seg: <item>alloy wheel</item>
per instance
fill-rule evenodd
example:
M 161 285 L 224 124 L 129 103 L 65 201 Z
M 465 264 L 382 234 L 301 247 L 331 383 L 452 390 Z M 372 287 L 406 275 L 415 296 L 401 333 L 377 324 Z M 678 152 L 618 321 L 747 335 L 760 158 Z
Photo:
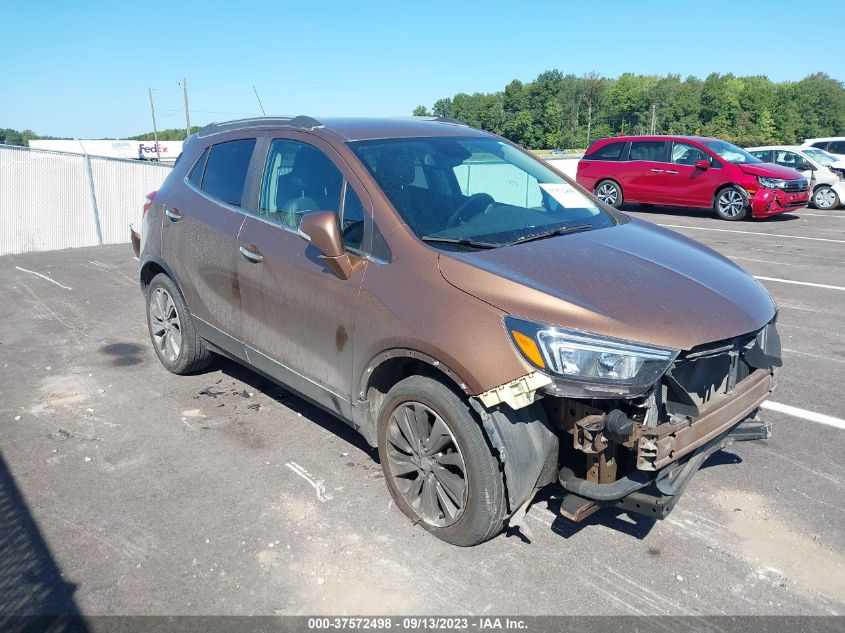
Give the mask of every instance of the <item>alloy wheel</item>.
M 153 292 L 149 302 L 150 319 L 153 338 L 159 352 L 167 362 L 174 363 L 179 355 L 182 343 L 182 335 L 181 320 L 172 297 L 164 288 L 156 287 Z
M 616 204 L 619 194 L 617 187 L 615 185 L 606 182 L 599 186 L 596 192 L 596 196 L 603 202 L 611 206 Z
M 387 430 L 387 465 L 397 488 L 404 500 L 425 523 L 437 527 L 445 527 L 456 522 L 464 511 L 467 499 L 467 478 L 464 457 L 454 436 L 441 416 L 429 407 L 419 402 L 404 402 L 394 410 L 388 422 Z
M 719 196 L 718 203 L 719 213 L 726 217 L 736 217 L 743 211 L 745 203 L 744 197 L 737 191 L 733 189 L 728 189 Z
M 830 187 L 822 187 L 814 194 L 814 202 L 817 208 L 822 209 L 830 209 L 835 205 L 836 199 L 836 194 Z

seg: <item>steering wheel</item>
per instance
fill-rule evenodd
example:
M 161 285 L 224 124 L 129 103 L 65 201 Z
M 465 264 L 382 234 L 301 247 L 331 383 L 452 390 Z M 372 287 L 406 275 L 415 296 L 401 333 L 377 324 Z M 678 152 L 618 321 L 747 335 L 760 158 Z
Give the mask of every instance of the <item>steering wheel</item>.
M 451 227 L 464 222 L 471 217 L 477 215 L 486 211 L 491 205 L 495 204 L 495 200 L 491 195 L 482 192 L 471 195 L 464 203 L 462 203 L 458 208 L 448 219 L 447 226 Z M 473 209 L 479 207 L 473 212 L 468 214 L 468 211 Z M 464 217 L 465 213 L 467 217 Z

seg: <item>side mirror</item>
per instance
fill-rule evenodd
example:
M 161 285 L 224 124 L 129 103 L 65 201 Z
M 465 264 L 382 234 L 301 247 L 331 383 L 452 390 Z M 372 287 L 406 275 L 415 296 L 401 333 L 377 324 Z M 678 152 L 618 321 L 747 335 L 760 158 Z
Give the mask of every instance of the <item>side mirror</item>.
M 710 161 L 702 159 L 703 160 L 697 160 L 694 165 L 696 169 L 705 170 L 706 170 L 710 169 L 711 165 Z
M 362 264 L 362 259 L 351 256 L 346 252 L 344 245 L 337 214 L 330 211 L 315 211 L 306 213 L 302 217 L 299 229 L 300 235 L 307 240 L 321 253 L 320 257 L 337 277 L 344 280 L 348 279 Z

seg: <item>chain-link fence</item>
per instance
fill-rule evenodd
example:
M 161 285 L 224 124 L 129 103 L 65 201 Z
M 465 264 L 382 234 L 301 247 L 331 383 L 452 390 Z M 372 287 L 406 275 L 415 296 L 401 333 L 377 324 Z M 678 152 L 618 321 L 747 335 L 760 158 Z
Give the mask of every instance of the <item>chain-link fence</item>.
M 144 196 L 158 189 L 172 168 L 158 163 L 107 158 L 0 145 L 0 255 L 127 242 L 129 238 L 129 223 L 139 223 Z

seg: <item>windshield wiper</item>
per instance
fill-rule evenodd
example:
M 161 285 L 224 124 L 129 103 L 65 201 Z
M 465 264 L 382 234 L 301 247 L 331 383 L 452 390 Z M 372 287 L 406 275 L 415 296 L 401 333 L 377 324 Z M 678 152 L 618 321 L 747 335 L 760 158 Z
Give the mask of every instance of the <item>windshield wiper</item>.
M 525 236 L 504 244 L 502 246 L 510 246 L 538 240 L 556 236 L 563 235 L 591 230 L 594 226 L 587 224 L 586 224 L 563 227 L 537 234 Z
M 454 244 L 463 246 L 467 246 L 480 249 L 492 249 L 501 246 L 500 244 L 478 241 L 465 238 L 456 238 L 433 236 L 422 236 L 420 239 L 425 242 L 434 243 Z

